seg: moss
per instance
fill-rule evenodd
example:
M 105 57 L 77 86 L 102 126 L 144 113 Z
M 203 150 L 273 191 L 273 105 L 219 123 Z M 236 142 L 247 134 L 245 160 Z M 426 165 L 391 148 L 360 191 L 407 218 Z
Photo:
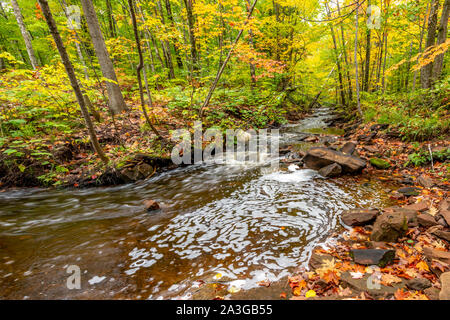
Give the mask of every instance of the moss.
M 370 160 L 370 164 L 375 167 L 379 169 L 387 169 L 391 166 L 389 162 L 388 161 L 377 158 L 371 158 Z

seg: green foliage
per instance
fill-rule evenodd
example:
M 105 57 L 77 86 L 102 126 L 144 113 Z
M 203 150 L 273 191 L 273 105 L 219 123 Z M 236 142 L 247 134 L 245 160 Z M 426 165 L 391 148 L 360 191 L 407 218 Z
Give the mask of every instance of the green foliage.
M 417 167 L 426 165 L 430 163 L 431 163 L 432 158 L 434 162 L 440 161 L 438 162 L 450 161 L 450 148 L 449 148 L 439 151 L 432 152 L 430 156 L 430 151 L 426 150 L 420 150 L 411 154 L 408 156 L 409 160 L 405 165 L 413 165 Z
M 420 141 L 446 134 L 450 131 L 449 102 L 447 98 L 450 92 L 450 86 L 442 86 L 442 82 L 438 87 L 433 90 L 419 90 L 416 92 L 408 94 L 397 94 L 387 95 L 384 99 L 380 99 L 380 96 L 374 94 L 368 95 L 364 113 L 366 121 L 374 121 L 384 124 L 389 124 L 393 127 L 397 127 L 404 140 L 411 141 Z

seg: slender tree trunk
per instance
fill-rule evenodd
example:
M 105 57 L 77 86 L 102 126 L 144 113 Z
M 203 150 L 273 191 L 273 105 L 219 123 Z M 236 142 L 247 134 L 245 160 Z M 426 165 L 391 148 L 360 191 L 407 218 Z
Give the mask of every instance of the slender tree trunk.
M 146 110 L 145 105 L 141 76 L 141 72 L 144 65 L 144 62 L 140 42 L 135 13 L 134 8 L 133 0 L 128 0 L 129 8 L 132 21 L 133 29 L 136 43 L 139 57 L 139 63 L 136 68 L 137 72 L 137 77 L 138 81 L 141 104 L 141 106 L 147 123 L 153 132 L 160 138 L 163 138 L 151 122 Z M 149 99 L 151 102 L 151 97 L 148 91 Z
M 193 69 L 194 73 L 199 70 L 199 56 L 196 45 L 196 40 L 194 32 L 194 18 L 192 10 L 192 0 L 183 0 L 186 8 L 187 17 L 188 23 L 189 35 L 191 51 L 192 67 L 192 71 Z
M 364 77 L 363 90 L 367 92 L 369 89 L 370 66 L 371 50 L 371 29 L 367 27 L 366 40 L 366 50 L 365 63 L 365 67 L 364 71 L 365 71 Z M 371 2 L 368 0 L 368 6 L 370 7 Z
M 165 58 L 166 60 L 166 64 L 168 68 L 169 72 L 168 75 L 169 79 L 173 79 L 175 78 L 175 74 L 172 60 L 172 56 L 169 42 L 166 40 L 162 41 L 161 42 Z M 164 27 L 165 21 L 161 3 L 160 1 L 157 1 L 157 9 L 155 6 L 155 14 L 157 18 L 158 16 L 158 11 L 159 13 L 161 23 Z
M 423 20 L 423 25 L 420 33 L 419 48 L 419 55 L 417 59 L 417 63 L 419 63 L 422 53 L 423 40 L 426 26 L 428 21 L 430 4 L 429 1 L 427 4 L 424 21 Z M 413 81 L 413 91 L 415 91 L 417 77 L 419 70 L 417 70 L 414 72 Z
M 47 0 L 38 0 L 42 11 L 48 26 L 56 45 L 62 61 L 74 91 L 88 130 L 93 147 L 103 162 L 107 164 L 109 161 L 102 149 L 98 141 L 94 128 L 84 101 L 83 96 L 76 77 L 75 72 L 57 28 L 56 23 L 51 13 Z
M 256 85 L 256 70 L 255 65 L 251 62 L 249 63 L 250 69 L 251 81 L 253 86 Z M 249 31 L 249 41 L 252 48 L 254 48 L 253 33 L 253 32 L 250 28 Z M 247 5 L 246 6 L 247 10 L 247 14 L 249 14 L 249 11 L 251 7 L 251 4 L 250 0 L 246 0 Z
M 334 50 L 337 68 L 338 72 L 339 86 L 339 90 L 341 98 L 342 105 L 346 105 L 345 95 L 341 67 L 340 59 L 339 59 L 337 43 L 334 28 L 332 23 L 330 23 L 330 27 L 332 39 L 333 40 Z M 325 2 L 325 6 L 327 13 L 327 17 L 331 18 L 329 7 L 327 2 Z
M 106 0 L 106 9 L 108 21 L 110 34 L 110 37 L 113 38 L 116 36 L 114 25 L 113 16 L 112 17 L 113 12 L 111 2 L 111 0 Z
M 32 44 L 29 32 L 27 31 L 20 8 L 16 0 L 11 0 L 12 7 L 23 38 L 25 43 L 26 48 L 30 61 L 32 68 L 35 69 L 38 67 L 38 63 Z
M 448 24 L 450 7 L 450 0 L 445 0 L 441 16 L 440 25 L 438 31 L 437 41 L 437 45 L 441 45 L 446 41 L 447 37 Z M 436 57 L 434 62 L 432 75 L 433 79 L 432 80 L 433 82 L 439 79 L 442 71 L 444 59 L 444 52 Z
M 125 103 L 116 75 L 113 64 L 106 47 L 95 10 L 93 5 L 92 0 L 81 0 L 84 13 L 88 26 L 89 31 L 94 47 L 101 69 L 103 76 L 112 81 L 105 81 L 109 99 L 109 105 L 110 109 L 113 114 L 118 114 L 124 110 L 128 109 Z
M 348 86 L 348 93 L 349 101 L 353 101 L 353 95 L 351 79 L 350 74 L 350 65 L 348 59 L 346 45 L 345 41 L 344 30 L 342 22 L 341 21 L 340 27 L 342 44 L 342 48 L 344 56 L 344 60 L 346 65 L 346 70 Z M 339 3 L 339 1 L 336 1 L 339 16 L 341 15 Z
M 173 29 L 175 30 L 175 22 L 174 20 L 170 2 L 170 0 L 165 0 L 165 4 L 167 15 Z M 178 67 L 181 69 L 183 68 L 183 65 L 181 57 L 178 49 L 176 45 L 173 45 L 176 59 Z
M 409 81 L 409 75 L 411 67 L 411 60 L 410 62 L 412 55 L 413 45 L 413 41 L 411 41 L 410 46 L 409 54 L 408 57 L 408 61 L 406 66 L 405 79 L 405 89 L 406 93 L 408 91 Z
M 359 32 L 358 23 L 359 2 L 359 0 L 356 0 L 355 21 L 355 34 L 354 55 L 355 75 L 356 90 L 357 98 L 357 109 L 358 111 L 360 116 L 363 117 L 363 114 L 361 109 L 360 98 L 360 87 L 358 73 L 358 30 Z
M 425 56 L 427 53 L 426 51 L 435 45 L 436 37 L 437 20 L 439 8 L 440 5 L 439 0 L 432 0 L 431 4 L 430 13 L 428 24 L 427 36 L 425 50 Z M 432 83 L 432 79 L 433 63 L 429 63 L 421 69 L 421 80 L 422 88 L 430 88 Z

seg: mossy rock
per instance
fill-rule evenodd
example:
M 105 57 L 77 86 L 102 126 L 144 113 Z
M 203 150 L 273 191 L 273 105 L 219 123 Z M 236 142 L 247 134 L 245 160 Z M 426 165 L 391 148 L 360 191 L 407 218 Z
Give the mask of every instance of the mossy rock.
M 377 158 L 371 158 L 370 160 L 370 164 L 376 168 L 379 169 L 388 169 L 391 165 L 388 161 Z

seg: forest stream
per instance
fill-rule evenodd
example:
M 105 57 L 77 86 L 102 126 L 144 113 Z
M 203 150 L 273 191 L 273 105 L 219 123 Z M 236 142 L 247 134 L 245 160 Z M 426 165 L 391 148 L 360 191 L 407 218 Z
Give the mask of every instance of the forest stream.
M 287 170 L 283 165 L 275 172 L 262 171 L 260 166 L 236 164 L 232 165 L 194 165 L 166 172 L 139 183 L 107 188 L 94 188 L 78 190 L 55 190 L 33 189 L 13 190 L 0 193 L 0 299 L 148 299 L 191 298 L 198 293 L 199 285 L 219 277 L 223 282 L 235 284 L 248 299 L 256 298 L 249 289 L 258 288 L 258 283 L 265 280 L 275 282 L 286 277 L 295 269 L 307 261 L 312 249 L 342 227 L 339 218 L 341 210 L 368 205 L 383 207 L 389 200 L 386 191 L 378 182 L 357 182 L 350 184 L 340 179 L 326 180 L 310 169 Z M 303 132 L 316 132 L 326 128 L 325 120 L 331 116 L 329 110 L 322 108 L 303 120 L 281 128 L 282 141 L 291 142 Z M 66 285 L 68 276 L 67 266 L 77 265 L 81 271 L 81 289 L 68 289 Z M 159 201 L 162 208 L 155 212 L 147 212 L 141 202 L 148 199 Z

